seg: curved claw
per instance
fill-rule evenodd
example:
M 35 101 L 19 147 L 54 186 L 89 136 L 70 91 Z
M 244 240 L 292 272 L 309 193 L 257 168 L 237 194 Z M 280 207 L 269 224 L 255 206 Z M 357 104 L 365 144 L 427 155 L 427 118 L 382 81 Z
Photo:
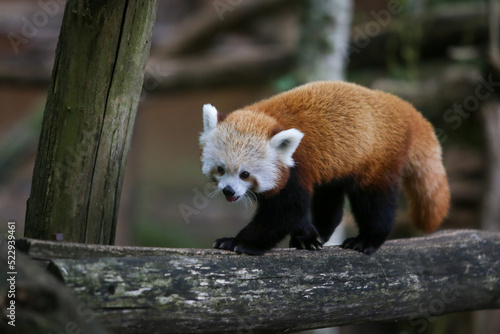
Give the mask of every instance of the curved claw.
M 215 241 L 212 248 L 227 250 L 236 252 L 238 254 L 257 255 L 261 255 L 265 253 L 266 249 L 259 249 L 255 247 L 250 246 L 234 238 L 220 238 Z
M 349 238 L 345 240 L 341 246 L 341 248 L 348 249 L 352 249 L 357 251 L 368 255 L 372 254 L 377 251 L 380 246 L 376 246 L 372 243 L 358 236 L 357 237 Z
M 311 250 L 316 251 L 321 250 L 324 243 L 322 239 L 318 236 L 314 238 L 306 237 L 295 235 L 293 235 L 290 240 L 289 246 L 290 248 L 303 249 Z
M 234 251 L 234 238 L 230 238 L 224 237 L 226 238 L 220 238 L 215 241 L 213 245 L 213 248 L 217 249 L 221 249 L 225 250 Z

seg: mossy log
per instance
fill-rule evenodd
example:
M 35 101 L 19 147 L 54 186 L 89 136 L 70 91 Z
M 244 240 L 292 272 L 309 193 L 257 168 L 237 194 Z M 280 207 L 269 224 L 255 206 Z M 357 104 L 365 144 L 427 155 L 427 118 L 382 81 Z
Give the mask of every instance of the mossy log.
M 408 320 L 416 326 L 430 317 L 459 311 L 500 308 L 500 233 L 470 230 L 440 232 L 426 237 L 388 241 L 378 252 L 370 256 L 336 247 L 327 247 L 317 252 L 288 249 L 277 249 L 263 256 L 244 256 L 212 249 L 169 249 L 84 245 L 26 240 L 21 247 L 34 258 L 51 260 L 51 268 L 84 303 L 95 311 L 102 324 L 111 331 L 123 333 L 228 333 L 242 332 L 265 333 L 293 332 L 308 329 L 374 321 Z
M 24 254 L 8 249 L 8 242 L 0 236 L 0 305 L 2 312 L 0 319 L 0 333 L 7 334 L 58 334 L 62 333 L 101 334 L 107 333 L 97 321 L 96 312 L 89 308 L 75 297 L 70 288 L 66 287 L 52 275 L 51 275 L 38 264 L 31 260 Z

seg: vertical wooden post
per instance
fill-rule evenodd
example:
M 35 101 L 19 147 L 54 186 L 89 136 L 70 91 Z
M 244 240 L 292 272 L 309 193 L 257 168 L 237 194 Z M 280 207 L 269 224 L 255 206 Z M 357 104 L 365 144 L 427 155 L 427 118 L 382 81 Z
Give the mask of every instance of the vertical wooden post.
M 40 139 L 33 177 L 31 193 L 28 203 L 25 233 L 27 237 L 42 239 L 52 239 L 54 234 L 63 233 L 65 241 L 108 244 L 114 244 L 117 215 L 126 159 L 142 85 L 145 66 L 149 53 L 153 25 L 155 20 L 157 0 L 73 0 L 67 2 L 57 48 L 52 78 L 45 109 Z

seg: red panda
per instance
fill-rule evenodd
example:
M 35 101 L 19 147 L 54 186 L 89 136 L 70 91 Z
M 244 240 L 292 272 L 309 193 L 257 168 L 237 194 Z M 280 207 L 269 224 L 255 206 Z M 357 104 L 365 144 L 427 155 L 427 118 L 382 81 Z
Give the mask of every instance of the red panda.
M 319 250 L 330 237 L 340 222 L 343 214 L 344 200 L 347 195 L 359 232 L 356 237 L 345 240 L 342 247 L 370 254 L 376 251 L 386 240 L 394 221 L 399 190 L 402 183 L 410 200 L 410 214 L 416 226 L 426 232 L 435 230 L 447 214 L 450 198 L 447 176 L 441 160 L 441 148 L 431 124 L 410 104 L 393 95 L 346 82 L 314 82 L 299 87 L 224 115 L 208 104 L 203 107 L 203 131 L 200 136 L 202 172 L 215 182 L 228 201 L 232 202 L 253 196 L 258 203 L 253 219 L 233 238 L 217 239 L 213 247 L 248 254 L 262 254 L 276 246 L 281 240 L 290 234 L 290 246 L 300 249 Z

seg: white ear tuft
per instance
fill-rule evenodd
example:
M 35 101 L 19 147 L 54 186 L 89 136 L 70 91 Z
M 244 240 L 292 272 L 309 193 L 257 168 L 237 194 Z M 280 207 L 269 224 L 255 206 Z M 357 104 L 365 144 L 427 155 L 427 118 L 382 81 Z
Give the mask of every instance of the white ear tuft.
M 300 143 L 304 135 L 302 132 L 296 129 L 292 128 L 292 129 L 282 131 L 273 136 L 270 141 L 270 147 L 276 150 L 280 159 L 286 166 L 290 167 L 294 166 L 294 162 L 292 156 L 295 151 Z
M 216 108 L 210 104 L 205 104 L 203 107 L 203 117 L 204 133 L 208 132 L 212 130 L 216 127 L 218 120 L 218 113 Z

